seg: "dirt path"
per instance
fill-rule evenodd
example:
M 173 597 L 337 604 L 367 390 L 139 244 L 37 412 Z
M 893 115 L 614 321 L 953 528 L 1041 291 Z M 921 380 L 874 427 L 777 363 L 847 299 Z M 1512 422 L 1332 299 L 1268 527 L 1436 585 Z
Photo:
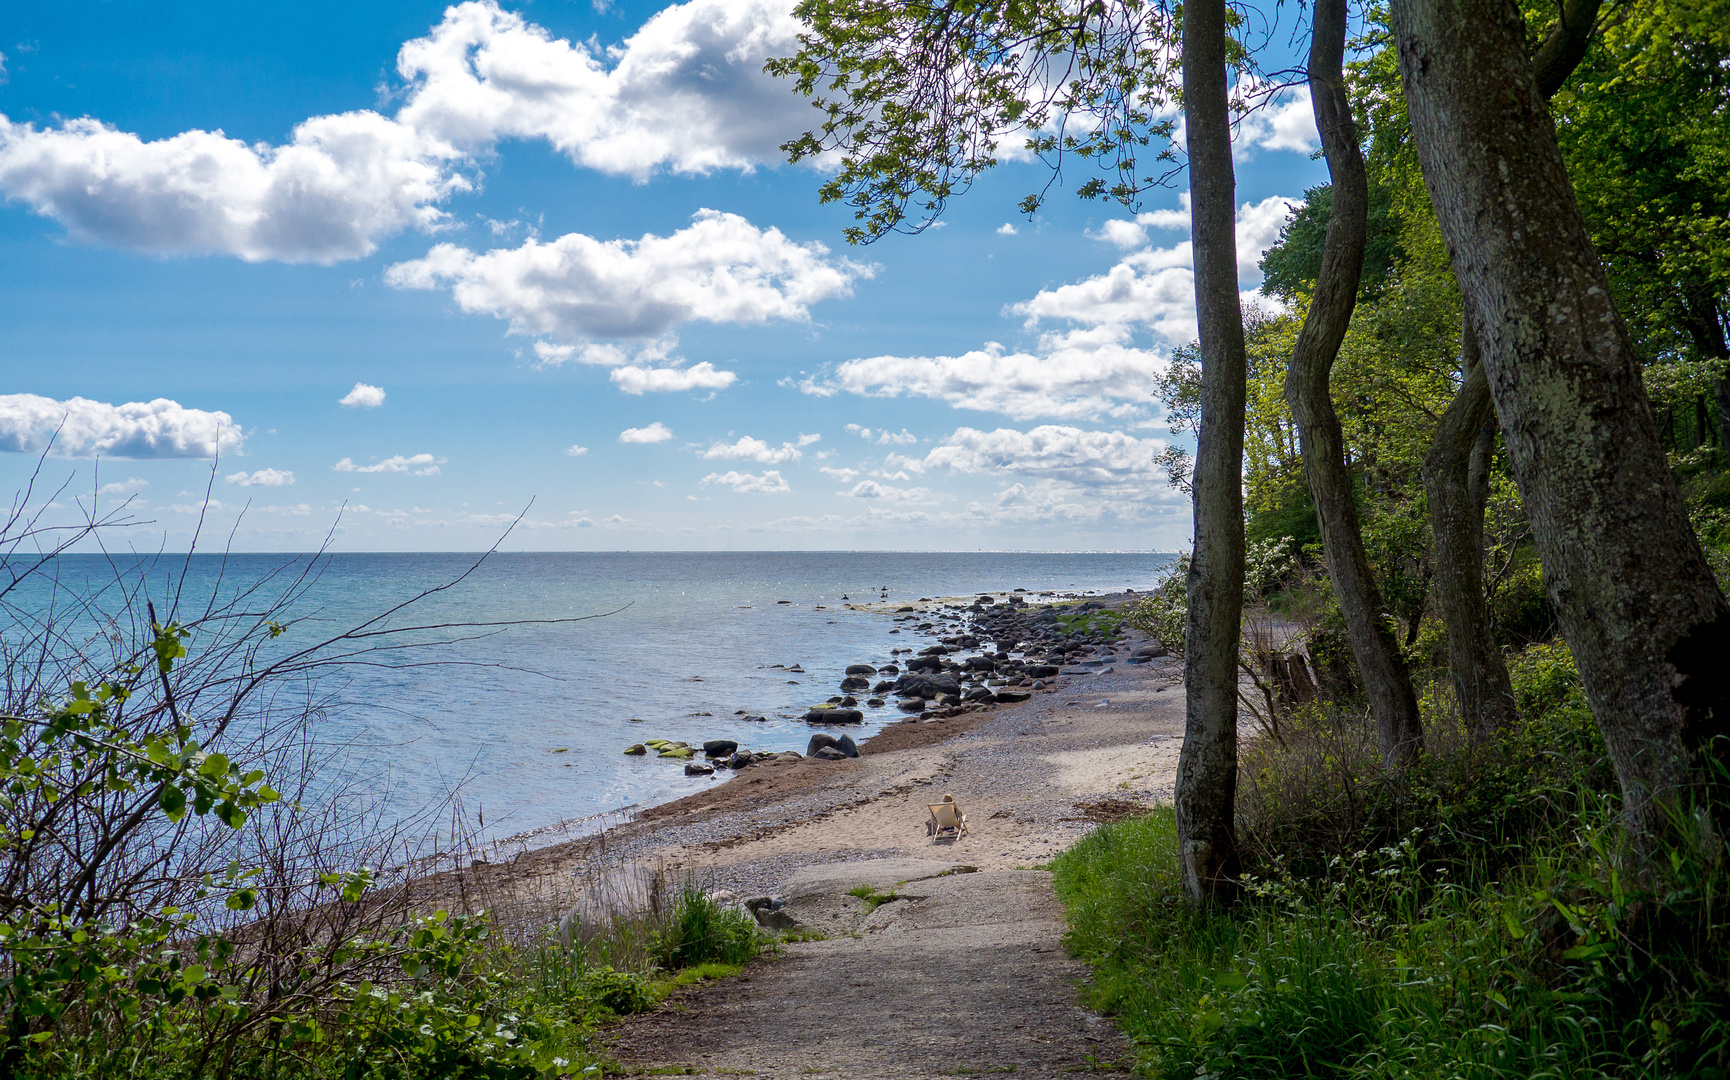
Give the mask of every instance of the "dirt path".
M 912 1078 L 984 1074 L 1052 1076 L 1115 1068 L 1125 1049 L 1114 1024 L 1079 1007 L 1078 986 L 1087 973 L 1062 948 L 1063 914 L 1045 870 L 1035 869 L 1100 820 L 1127 805 L 1169 799 L 1182 732 L 1183 697 L 1171 665 L 1070 680 L 1057 692 L 1001 713 L 946 743 L 866 755 L 836 773 L 834 788 L 737 813 L 739 838 L 717 843 L 711 820 L 702 831 L 704 843 L 661 848 L 661 857 L 701 870 L 721 887 L 780 894 L 784 912 L 828 939 L 788 944 L 738 977 L 691 989 L 611 1033 L 612 1048 L 626 1071 L 779 1077 Z M 924 838 L 924 805 L 951 791 L 969 814 L 970 835 L 950 843 Z M 874 906 L 848 892 L 861 886 L 896 898 Z

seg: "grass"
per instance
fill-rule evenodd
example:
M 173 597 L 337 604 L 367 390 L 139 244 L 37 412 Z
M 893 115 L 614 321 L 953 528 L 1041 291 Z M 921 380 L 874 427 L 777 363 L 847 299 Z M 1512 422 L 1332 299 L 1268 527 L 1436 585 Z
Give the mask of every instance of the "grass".
M 1093 965 L 1092 1006 L 1116 1014 L 1138 1049 L 1138 1072 L 1155 1077 L 1544 1077 L 1725 1076 L 1730 1054 L 1730 1002 L 1723 985 L 1723 868 L 1708 866 L 1691 899 L 1670 897 L 1682 933 L 1641 936 L 1627 914 L 1655 900 L 1620 891 L 1606 854 L 1613 823 L 1581 821 L 1583 832 L 1507 879 L 1456 884 L 1434 879 L 1414 840 L 1342 861 L 1323 879 L 1251 881 L 1248 899 L 1230 913 L 1199 913 L 1184 902 L 1177 871 L 1174 816 L 1168 811 L 1099 828 L 1054 862 L 1054 885 L 1069 911 L 1068 947 Z
M 859 898 L 864 904 L 865 914 L 869 915 L 881 905 L 900 899 L 899 894 L 892 892 L 880 893 L 871 885 L 861 885 L 849 890 L 847 894 Z

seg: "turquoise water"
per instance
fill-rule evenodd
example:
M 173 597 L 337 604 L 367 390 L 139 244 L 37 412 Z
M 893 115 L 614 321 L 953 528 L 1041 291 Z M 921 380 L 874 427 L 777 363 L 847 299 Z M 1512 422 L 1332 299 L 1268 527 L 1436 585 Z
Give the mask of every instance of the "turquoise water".
M 842 598 L 903 600 L 1018 588 L 1072 592 L 1147 589 L 1159 581 L 1172 556 L 1153 553 L 562 553 L 493 555 L 459 583 L 392 617 L 395 626 L 600 618 L 466 630 L 449 627 L 406 635 L 417 648 L 358 656 L 282 696 L 284 709 L 311 696 L 322 703 L 313 734 L 325 747 L 341 747 L 321 785 L 358 785 L 404 816 L 458 792 L 471 820 L 492 840 L 545 830 L 631 805 L 667 801 L 718 781 L 685 777 L 679 763 L 622 755 L 623 746 L 652 736 L 693 742 L 728 737 L 751 749 L 803 750 L 810 733 L 798 716 L 834 693 L 847 663 L 887 663 L 891 648 L 920 643 L 883 615 L 844 610 Z M 269 582 L 244 602 L 256 610 L 288 590 L 297 575 L 312 572 L 288 605 L 289 630 L 269 647 L 280 655 L 315 644 L 464 574 L 477 557 L 451 554 L 345 554 L 317 558 L 279 555 L 171 556 L 117 566 L 98 556 L 64 556 L 54 567 L 62 618 L 95 627 L 98 615 L 65 608 L 65 596 L 99 594 L 98 608 L 112 612 L 123 600 L 113 581 L 146 582 L 162 613 L 177 600 L 182 619 L 198 614 L 213 596 L 233 597 L 256 581 Z M 52 600 L 40 583 L 11 594 L 0 632 L 10 644 L 42 620 Z M 867 736 L 891 716 L 881 712 L 864 725 Z M 738 712 L 769 717 L 767 723 L 746 722 Z

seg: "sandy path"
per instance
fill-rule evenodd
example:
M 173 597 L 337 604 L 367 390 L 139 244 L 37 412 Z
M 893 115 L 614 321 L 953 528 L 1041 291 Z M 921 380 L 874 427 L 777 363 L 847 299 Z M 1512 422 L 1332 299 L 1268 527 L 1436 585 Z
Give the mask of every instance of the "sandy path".
M 657 816 L 642 854 L 737 891 L 782 893 L 788 913 L 829 939 L 788 945 L 743 975 L 681 994 L 655 1013 L 623 1023 L 612 1035 L 614 1051 L 627 1070 L 689 1069 L 697 1075 L 929 1077 L 995 1072 L 1045 1077 L 1108 1066 L 1124 1052 L 1116 1027 L 1078 1007 L 1076 988 L 1086 971 L 1061 948 L 1062 912 L 1040 865 L 1088 830 L 1113 801 L 1169 801 L 1183 725 L 1183 700 L 1175 663 L 1158 662 L 1105 675 L 1065 678 L 1057 689 L 1027 703 L 968 720 L 962 733 L 944 741 L 895 748 L 895 736 L 877 739 L 856 762 L 801 763 L 802 770 L 827 769 L 819 782 L 768 784 L 775 793 L 748 800 L 748 773 L 687 808 L 674 804 Z M 925 804 L 952 792 L 969 815 L 970 835 L 955 841 L 932 842 L 924 835 Z M 846 890 L 863 884 L 900 897 L 870 911 Z

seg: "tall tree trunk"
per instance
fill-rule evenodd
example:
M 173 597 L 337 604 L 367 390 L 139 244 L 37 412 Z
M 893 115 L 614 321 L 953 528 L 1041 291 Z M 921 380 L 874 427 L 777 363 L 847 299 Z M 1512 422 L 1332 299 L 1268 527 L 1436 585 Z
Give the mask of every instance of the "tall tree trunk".
M 1638 364 L 1571 188 L 1548 113 L 1525 56 L 1523 18 L 1515 0 L 1393 0 L 1391 14 L 1416 149 L 1478 340 L 1510 462 L 1527 507 L 1552 599 L 1624 793 L 1624 815 L 1644 871 L 1655 870 L 1656 844 L 1676 822 L 1709 829 L 1725 810 L 1702 751 L 1730 758 L 1730 613 L 1688 523 L 1682 499 L 1664 458 Z
M 1342 70 L 1348 0 L 1315 0 L 1308 74 L 1312 104 L 1332 180 L 1332 202 L 1316 289 L 1294 348 L 1283 389 L 1299 430 L 1304 467 L 1317 512 L 1326 563 L 1377 729 L 1384 765 L 1400 771 L 1415 762 L 1422 748 L 1422 727 L 1411 681 L 1365 554 L 1351 476 L 1344 462 L 1344 436 L 1329 393 L 1330 373 L 1350 323 L 1358 292 L 1367 235 L 1368 193 L 1366 172 Z
M 1240 867 L 1234 823 L 1237 767 L 1238 660 L 1245 552 L 1241 482 L 1246 386 L 1246 356 L 1236 270 L 1235 195 L 1226 76 L 1224 0 L 1189 0 L 1182 13 L 1183 78 L 1191 185 L 1192 239 L 1202 377 L 1201 408 L 1193 482 L 1194 550 L 1189 571 L 1185 661 L 1186 729 L 1178 767 L 1175 808 L 1185 889 L 1194 902 L 1232 902 Z
M 1495 644 L 1487 608 L 1483 572 L 1483 526 L 1488 484 L 1488 449 L 1493 450 L 1492 405 L 1487 378 L 1470 324 L 1461 328 L 1463 385 L 1441 418 L 1422 469 L 1432 530 L 1437 604 L 1447 630 L 1450 673 L 1461 718 L 1475 745 L 1483 743 L 1517 718 L 1511 684 L 1500 649 Z
M 1451 677 L 1463 723 L 1475 744 L 1481 744 L 1517 718 L 1507 667 L 1493 639 L 1484 579 L 1483 526 L 1496 430 L 1487 380 L 1480 367 L 1481 353 L 1468 316 L 1461 327 L 1462 386 L 1438 425 L 1422 469 L 1434 539 L 1435 576 L 1438 604 L 1447 631 Z M 1558 91 L 1586 53 L 1602 0 L 1567 0 L 1559 9 L 1557 22 L 1531 63 L 1538 95 L 1547 100 Z

